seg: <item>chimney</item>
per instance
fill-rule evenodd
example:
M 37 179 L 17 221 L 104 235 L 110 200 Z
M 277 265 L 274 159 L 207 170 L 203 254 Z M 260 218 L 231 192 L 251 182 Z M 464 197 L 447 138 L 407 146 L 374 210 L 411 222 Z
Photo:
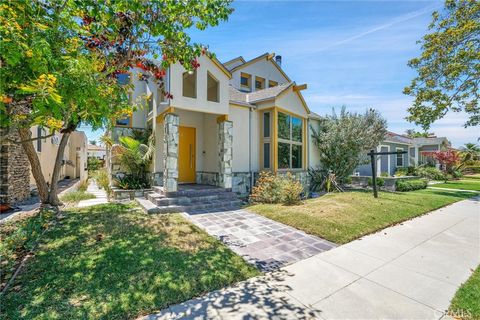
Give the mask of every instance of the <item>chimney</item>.
M 276 63 L 277 63 L 280 67 L 282 63 L 282 59 L 281 55 L 277 55 L 275 58 Z

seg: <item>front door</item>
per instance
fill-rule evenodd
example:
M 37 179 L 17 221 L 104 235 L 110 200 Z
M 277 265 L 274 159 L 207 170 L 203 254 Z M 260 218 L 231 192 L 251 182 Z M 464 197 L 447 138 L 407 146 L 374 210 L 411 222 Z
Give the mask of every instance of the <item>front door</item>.
M 195 149 L 196 133 L 195 128 L 187 127 L 179 126 L 179 139 L 178 162 L 178 179 L 179 183 L 194 183 L 196 179 L 195 156 L 196 152 Z

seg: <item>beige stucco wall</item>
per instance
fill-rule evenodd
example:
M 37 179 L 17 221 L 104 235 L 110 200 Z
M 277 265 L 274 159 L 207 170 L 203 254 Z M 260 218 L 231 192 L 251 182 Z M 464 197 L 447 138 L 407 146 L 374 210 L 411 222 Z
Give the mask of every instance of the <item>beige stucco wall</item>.
M 232 78 L 229 82 L 236 88 L 240 88 L 240 82 L 241 72 L 246 73 L 252 75 L 252 79 L 251 84 L 252 88 L 250 89 L 253 91 L 255 90 L 254 85 L 255 75 L 266 79 L 266 87 L 268 87 L 268 81 L 271 80 L 278 82 L 280 84 L 288 82 L 288 81 L 278 69 L 274 66 L 272 61 L 266 59 L 266 58 L 253 63 L 248 65 L 237 70 L 232 73 Z
M 303 117 L 307 117 L 308 113 L 303 105 L 301 100 L 296 92 L 293 91 L 293 86 L 280 94 L 275 100 L 275 105 L 278 107 L 286 110 Z
M 249 172 L 249 114 L 250 112 L 248 108 L 240 107 L 230 106 L 229 120 L 233 122 L 233 164 L 232 164 L 234 172 Z M 252 130 L 252 136 L 254 131 Z
M 179 108 L 195 111 L 216 114 L 228 114 L 229 100 L 229 92 L 228 88 L 229 82 L 229 78 L 212 60 L 205 56 L 202 56 L 198 58 L 200 66 L 196 71 L 197 80 L 196 81 L 197 86 L 196 91 L 196 98 L 183 97 L 183 74 L 185 70 L 178 62 L 170 67 L 170 77 L 175 81 L 170 81 L 169 85 L 170 91 L 174 98 L 170 100 L 170 105 Z M 219 95 L 219 102 L 207 101 L 207 72 L 208 72 L 219 81 L 219 86 L 220 90 Z
M 70 176 L 71 179 L 79 178 L 83 180 L 87 178 L 88 172 L 85 170 L 87 165 L 87 137 L 83 131 L 76 131 L 71 134 L 69 139 L 68 152 L 69 156 L 68 160 L 70 160 L 75 166 L 65 165 L 66 175 Z

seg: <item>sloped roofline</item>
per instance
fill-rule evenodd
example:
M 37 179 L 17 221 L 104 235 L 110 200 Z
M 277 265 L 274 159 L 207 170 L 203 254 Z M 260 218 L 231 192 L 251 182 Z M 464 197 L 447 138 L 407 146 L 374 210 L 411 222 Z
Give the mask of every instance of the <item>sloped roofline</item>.
M 256 62 L 263 59 L 266 59 L 272 63 L 278 70 L 287 80 L 289 82 L 291 82 L 291 80 L 288 76 L 283 70 L 275 61 L 272 57 L 272 59 L 268 59 L 269 56 L 273 56 L 276 54 L 267 52 L 263 54 L 245 62 L 242 64 L 236 67 L 231 70 L 232 73 Z
M 237 60 L 239 60 L 243 63 L 242 64 L 246 63 L 246 60 L 242 57 L 244 56 L 239 56 L 235 58 L 234 58 L 223 63 L 225 65 L 232 63 Z

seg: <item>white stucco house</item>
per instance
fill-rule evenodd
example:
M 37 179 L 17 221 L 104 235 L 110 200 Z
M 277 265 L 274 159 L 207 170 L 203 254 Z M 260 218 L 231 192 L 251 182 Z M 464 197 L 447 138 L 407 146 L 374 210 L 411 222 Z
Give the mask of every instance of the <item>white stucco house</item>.
M 212 185 L 231 190 L 239 194 L 248 194 L 254 182 L 254 177 L 259 171 L 268 170 L 279 173 L 291 172 L 306 185 L 307 181 L 307 168 L 318 165 L 318 154 L 311 139 L 310 125 L 318 121 L 319 116 L 310 111 L 302 95 L 307 88 L 307 84 L 297 84 L 281 69 L 281 57 L 271 53 L 266 53 L 247 61 L 241 56 L 223 63 L 206 55 L 199 57 L 200 67 L 194 72 L 188 72 L 178 63 L 173 65 L 167 70 L 166 89 L 174 98 L 168 99 L 153 81 L 139 79 L 140 68 L 133 70 L 130 76 L 134 88 L 131 99 L 144 95 L 149 97 L 149 107 L 135 111 L 131 117 L 117 120 L 112 134 L 115 141 L 121 135 L 130 134 L 132 130 L 151 129 L 155 136 L 156 150 L 151 169 L 153 184 L 162 187 L 167 192 L 175 192 L 180 184 L 193 184 Z M 112 167 L 113 175 L 120 167 Z

